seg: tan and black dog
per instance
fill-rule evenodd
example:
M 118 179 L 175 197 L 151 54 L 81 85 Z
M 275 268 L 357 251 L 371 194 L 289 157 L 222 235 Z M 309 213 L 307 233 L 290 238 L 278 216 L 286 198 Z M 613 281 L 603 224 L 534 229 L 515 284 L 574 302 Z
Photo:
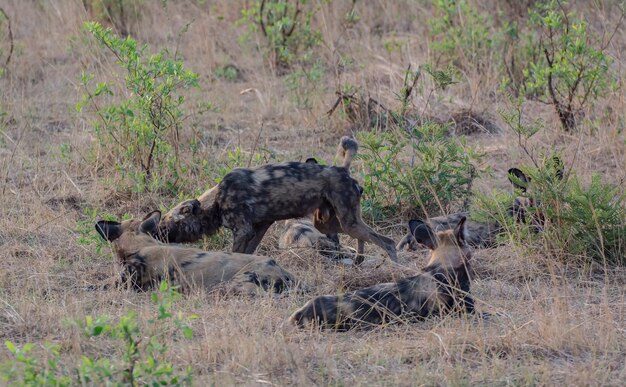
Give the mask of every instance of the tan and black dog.
M 501 231 L 500 225 L 496 223 L 486 223 L 473 221 L 468 219 L 465 223 L 464 238 L 468 245 L 475 248 L 490 248 L 496 246 L 496 237 Z M 457 225 L 461 218 L 468 218 L 469 212 L 459 212 L 443 216 L 430 218 L 424 221 L 436 232 L 453 229 Z M 403 250 L 406 246 L 410 250 L 418 250 L 419 246 L 412 234 L 410 230 L 397 245 L 397 250 Z
M 394 241 L 373 231 L 361 219 L 360 199 L 362 190 L 357 181 L 352 178 L 346 167 L 353 157 L 347 152 L 343 166 L 327 166 L 314 163 L 290 162 L 265 165 L 256 169 L 237 168 L 227 174 L 210 195 L 215 195 L 215 201 L 206 209 L 199 200 L 195 199 L 182 202 L 165 215 L 159 226 L 159 237 L 171 242 L 185 242 L 196 241 L 204 235 L 212 235 L 223 225 L 233 231 L 233 252 L 253 253 L 269 227 L 276 221 L 307 216 L 319 208 L 328 213 L 332 207 L 342 231 L 356 239 L 373 243 L 384 249 L 393 261 L 398 261 Z
M 349 264 L 353 263 L 354 252 L 345 248 L 341 245 L 337 234 L 326 235 L 317 230 L 314 225 L 313 220 L 308 217 L 292 219 L 285 221 L 285 230 L 281 235 L 279 239 L 279 249 L 314 249 L 323 256 L 336 261 Z
M 436 315 L 442 315 L 453 312 L 473 314 L 474 310 L 474 301 L 470 294 L 469 260 L 471 259 L 471 251 L 464 238 L 465 219 L 463 216 L 453 230 L 448 230 L 435 233 L 428 224 L 418 220 L 412 220 L 410 224 L 411 232 L 417 241 L 431 249 L 430 259 L 423 273 L 394 282 L 380 284 L 341 295 L 327 295 L 316 297 L 290 316 L 289 320 L 301 328 L 312 321 L 324 328 L 344 330 L 359 326 L 375 325 L 402 320 L 417 320 Z
M 98 221 L 95 227 L 98 233 L 106 240 L 112 242 L 117 256 L 124 269 L 122 280 L 131 284 L 137 290 L 148 290 L 166 278 L 186 291 L 196 286 L 210 290 L 221 284 L 228 282 L 232 290 L 239 293 L 254 294 L 259 288 L 281 292 L 287 287 L 294 283 L 294 277 L 271 258 L 236 253 L 210 252 L 194 248 L 164 244 L 156 240 L 151 236 L 156 234 L 161 215 L 160 211 L 155 211 L 141 220 L 129 220 L 121 222 L 109 221 Z

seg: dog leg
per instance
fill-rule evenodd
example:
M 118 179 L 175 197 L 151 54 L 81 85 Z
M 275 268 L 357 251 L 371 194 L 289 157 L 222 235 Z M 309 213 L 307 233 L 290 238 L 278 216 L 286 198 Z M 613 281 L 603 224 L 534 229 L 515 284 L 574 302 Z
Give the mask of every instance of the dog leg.
M 233 228 L 233 247 L 232 251 L 238 253 L 247 253 L 246 250 L 249 243 L 255 236 L 255 233 L 253 228 L 249 223 L 245 223 Z
M 377 233 L 363 223 L 360 217 L 350 214 L 342 214 L 339 218 L 342 227 L 345 232 L 352 237 L 359 240 L 360 243 L 367 241 L 375 244 L 386 251 L 392 261 L 397 263 L 397 255 L 394 241 L 384 236 Z
M 355 263 L 356 265 L 360 265 L 364 260 L 364 254 L 363 256 L 364 248 L 364 241 L 360 239 L 358 239 L 357 242 L 357 254 L 355 258 Z
M 247 254 L 253 254 L 264 236 L 269 227 L 274 223 L 269 221 L 269 223 L 265 223 L 258 225 L 254 228 L 254 235 L 246 244 L 244 252 Z

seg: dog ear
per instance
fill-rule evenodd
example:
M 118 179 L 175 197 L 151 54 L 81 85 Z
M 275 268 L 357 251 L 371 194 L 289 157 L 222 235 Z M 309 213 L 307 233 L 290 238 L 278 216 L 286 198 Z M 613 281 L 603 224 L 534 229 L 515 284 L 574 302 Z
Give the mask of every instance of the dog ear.
M 111 242 L 119 238 L 122 234 L 122 230 L 121 223 L 114 221 L 110 221 L 102 220 L 95 223 L 95 229 L 104 240 Z
M 147 215 L 142 221 L 139 227 L 139 232 L 147 234 L 155 234 L 159 223 L 161 218 L 161 212 L 157 210 Z
M 436 236 L 431 227 L 422 220 L 409 220 L 409 229 L 411 233 L 417 242 L 423 245 L 432 250 L 435 250 L 437 246 Z
M 196 199 L 191 199 L 181 204 L 181 207 L 179 211 L 180 214 L 186 216 L 193 215 L 197 215 L 200 213 L 201 209 L 201 203 Z
M 466 244 L 465 237 L 465 230 L 466 218 L 464 215 L 459 221 L 455 227 L 454 230 L 454 234 L 457 242 L 459 246 L 463 246 Z
M 508 171 L 508 180 L 512 183 L 514 187 L 519 189 L 523 192 L 526 192 L 529 184 L 531 180 L 531 178 L 525 175 L 520 169 L 516 168 L 510 168 Z
M 316 159 L 311 157 L 311 158 L 306 159 L 305 163 L 310 164 L 319 164 L 317 160 Z

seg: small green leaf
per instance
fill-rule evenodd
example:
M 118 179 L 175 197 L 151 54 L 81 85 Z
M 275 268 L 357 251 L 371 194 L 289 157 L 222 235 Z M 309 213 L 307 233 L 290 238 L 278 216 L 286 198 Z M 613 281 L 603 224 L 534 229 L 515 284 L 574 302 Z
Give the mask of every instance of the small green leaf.
M 14 354 L 16 353 L 17 349 L 15 345 L 9 340 L 6 340 L 5 343 L 5 345 L 10 352 Z

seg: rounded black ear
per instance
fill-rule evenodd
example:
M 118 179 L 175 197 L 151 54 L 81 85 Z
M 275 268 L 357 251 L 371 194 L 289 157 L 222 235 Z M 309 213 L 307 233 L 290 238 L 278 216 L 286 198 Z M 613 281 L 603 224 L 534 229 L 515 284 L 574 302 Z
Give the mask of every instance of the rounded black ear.
M 119 222 L 102 220 L 95 223 L 95 229 L 103 239 L 111 242 L 115 240 L 121 236 L 122 232 L 121 225 Z
M 465 245 L 465 230 L 466 218 L 464 215 L 459 221 L 455 227 L 454 230 L 454 234 L 458 244 L 461 246 Z
M 531 180 L 531 178 L 525 175 L 520 169 L 516 168 L 510 168 L 508 171 L 508 180 L 512 183 L 514 187 L 526 192 L 526 191 Z
M 417 242 L 423 245 L 432 250 L 435 250 L 437 246 L 436 236 L 431 227 L 422 220 L 409 220 L 409 229 L 411 233 Z
M 139 227 L 139 232 L 148 234 L 155 234 L 159 223 L 161 218 L 161 212 L 157 210 L 148 214 L 142 221 Z
M 319 164 L 317 160 L 315 158 L 311 157 L 311 158 L 306 159 L 305 163 L 315 164 Z
M 183 215 L 184 216 L 195 215 L 199 215 L 201 211 L 201 204 L 199 200 L 195 199 L 192 199 L 185 201 L 178 205 L 179 209 L 178 210 L 179 214 Z

